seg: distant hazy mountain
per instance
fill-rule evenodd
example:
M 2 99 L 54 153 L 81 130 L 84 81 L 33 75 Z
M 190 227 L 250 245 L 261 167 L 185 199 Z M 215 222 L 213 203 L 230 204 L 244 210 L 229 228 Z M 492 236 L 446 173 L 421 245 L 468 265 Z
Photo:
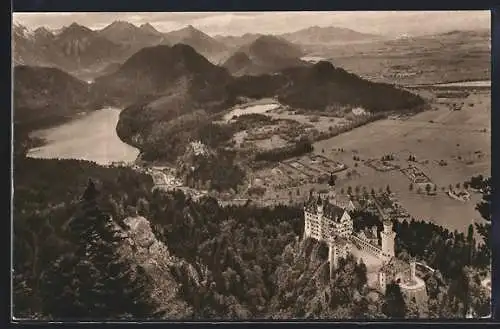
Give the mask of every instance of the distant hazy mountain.
M 355 42 L 381 39 L 381 37 L 377 35 L 362 33 L 350 29 L 335 27 L 322 27 L 315 26 L 303 29 L 294 32 L 286 33 L 279 36 L 291 42 L 299 44 L 327 44 L 338 43 Z
M 242 46 L 223 64 L 232 74 L 237 76 L 246 75 L 255 75 L 275 72 L 288 67 L 300 66 L 305 65 L 300 59 L 304 54 L 299 47 L 283 39 L 273 36 L 260 36 L 252 42 Z
M 156 45 L 163 41 L 163 35 L 148 23 L 142 25 L 138 27 L 128 22 L 122 21 L 116 21 L 97 32 L 102 36 L 117 44 L 124 44 L 132 46 L 138 50 L 142 47 Z
M 62 50 L 64 56 L 74 62 L 79 66 L 86 66 L 94 64 L 97 62 L 103 62 L 116 57 L 125 50 L 125 48 L 99 35 L 100 34 L 86 27 L 73 23 L 56 36 L 55 43 L 58 48 Z
M 229 49 L 224 44 L 190 25 L 180 30 L 169 32 L 164 34 L 165 39 L 165 43 L 172 45 L 179 44 L 185 44 L 190 46 L 196 50 L 199 53 L 211 60 L 216 59 L 224 54 Z
M 262 34 L 260 34 L 246 33 L 246 34 L 239 36 L 215 36 L 214 38 L 219 41 L 226 45 L 229 48 L 238 48 L 246 44 L 250 44 L 258 38 L 262 36 Z
M 162 36 L 164 35 L 160 32 L 149 23 L 145 23 L 139 26 L 139 28 L 145 32 L 154 35 Z
M 416 36 L 407 36 L 407 35 L 391 40 L 386 41 L 386 44 L 393 45 L 419 44 L 423 47 L 434 47 L 440 44 L 443 46 L 459 44 L 463 43 L 465 40 L 481 44 L 488 44 L 491 39 L 491 34 L 490 30 L 456 30 L 447 32 L 435 34 Z
M 14 83 L 14 120 L 16 124 L 33 128 L 51 124 L 72 116 L 82 110 L 89 110 L 92 102 L 89 92 L 89 87 L 87 83 L 81 81 L 59 69 L 55 68 L 22 66 L 15 66 L 13 79 Z

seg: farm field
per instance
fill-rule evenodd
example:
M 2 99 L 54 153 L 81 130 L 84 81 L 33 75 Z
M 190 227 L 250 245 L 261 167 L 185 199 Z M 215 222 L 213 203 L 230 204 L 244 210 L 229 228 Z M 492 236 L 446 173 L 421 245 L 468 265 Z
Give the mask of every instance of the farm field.
M 336 163 L 348 167 L 337 172 L 336 188 L 339 194 L 346 194 L 349 187 L 353 190 L 382 191 L 389 187 L 403 207 L 417 220 L 429 220 L 453 230 L 466 232 L 469 223 L 482 220 L 474 207 L 481 195 L 472 193 L 470 201 L 455 200 L 446 194 L 450 187 L 462 186 L 465 181 L 478 174 L 489 176 L 491 170 L 490 93 L 487 89 L 475 90 L 471 86 L 462 90 L 470 93 L 466 98 L 450 97 L 443 103 L 436 100 L 436 89 L 432 86 L 418 90 L 430 100 L 432 109 L 410 117 L 378 120 L 332 138 L 315 142 L 313 154 L 306 156 L 290 159 L 252 173 L 254 182 L 266 190 L 258 198 L 261 203 L 299 203 L 307 198 L 311 189 L 324 190 L 329 188 L 327 181 L 318 181 L 336 170 Z M 311 125 L 318 129 L 325 123 L 342 125 L 344 120 L 320 115 L 311 123 L 311 117 L 282 108 L 274 108 L 264 114 L 275 119 L 293 120 L 302 125 Z M 268 149 L 283 145 L 287 142 L 273 133 L 265 139 L 252 141 L 257 148 Z M 404 172 L 416 172 L 426 179 L 420 185 Z M 247 139 L 249 130 L 235 134 L 235 139 L 240 143 Z M 257 131 L 276 130 L 280 127 L 268 126 L 252 129 Z M 428 182 L 435 195 L 428 195 L 424 192 Z M 314 161 L 315 156 L 322 157 L 327 160 Z M 460 110 L 454 110 L 454 104 L 461 104 Z M 271 100 L 260 100 L 261 105 Z M 389 161 L 381 160 L 389 155 Z
M 441 189 L 464 182 L 474 175 L 481 174 L 488 176 L 491 170 L 490 113 L 489 93 L 474 93 L 462 101 L 466 104 L 460 111 L 453 111 L 445 107 L 439 107 L 434 111 L 427 111 L 405 120 L 382 120 L 364 126 L 330 139 L 314 143 L 315 152 L 344 163 L 358 174 L 348 177 L 341 173 L 337 182 L 337 189 L 359 186 L 377 189 L 384 188 L 388 185 L 411 215 L 417 219 L 429 220 L 453 230 L 465 231 L 472 220 L 480 220 L 480 216 L 474 208 L 480 196 L 472 195 L 470 201 L 463 203 L 448 197 Z M 409 189 L 410 180 L 399 170 L 381 172 L 365 165 L 362 160 L 382 157 L 387 154 L 395 154 L 395 162 L 403 168 L 409 166 L 408 155 L 414 155 L 418 162 L 417 166 L 437 185 L 437 196 L 420 195 Z M 446 166 L 439 165 L 440 160 L 446 161 Z M 361 161 L 354 161 L 353 156 L 359 157 Z M 339 147 L 345 151 L 339 152 Z

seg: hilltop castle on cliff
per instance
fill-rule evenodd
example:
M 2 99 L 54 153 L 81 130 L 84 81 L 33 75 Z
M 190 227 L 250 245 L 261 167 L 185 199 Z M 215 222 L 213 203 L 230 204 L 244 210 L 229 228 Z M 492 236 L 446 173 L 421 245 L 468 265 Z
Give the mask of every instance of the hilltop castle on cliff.
M 334 272 L 340 258 L 346 258 L 348 254 L 352 254 L 358 261 L 363 260 L 368 267 L 375 270 L 377 277 L 377 285 L 381 292 L 385 292 L 387 284 L 394 282 L 398 284 L 404 294 L 408 297 L 415 297 L 419 300 L 426 296 L 425 282 L 416 275 L 416 264 L 415 259 L 407 262 L 395 257 L 395 244 L 396 234 L 393 230 L 393 222 L 379 209 L 383 218 L 383 230 L 379 232 L 376 226 L 355 233 L 353 229 L 353 220 L 349 213 L 353 208 L 352 202 L 342 203 L 337 200 L 335 193 L 328 195 L 321 195 L 313 196 L 312 192 L 304 207 L 305 226 L 304 231 L 304 238 L 310 238 L 326 243 L 329 249 L 328 258 L 330 266 L 330 273 Z

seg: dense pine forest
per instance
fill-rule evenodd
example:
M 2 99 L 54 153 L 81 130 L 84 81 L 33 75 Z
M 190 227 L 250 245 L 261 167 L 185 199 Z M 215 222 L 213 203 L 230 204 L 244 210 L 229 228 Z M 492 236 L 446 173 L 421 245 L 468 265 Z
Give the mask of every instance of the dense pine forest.
M 438 318 L 463 317 L 469 307 L 485 315 L 489 313 L 489 296 L 481 289 L 479 281 L 489 269 L 490 250 L 487 224 L 469 228 L 469 234 L 448 231 L 431 223 L 414 221 L 395 223 L 394 229 L 398 234 L 396 249 L 400 257 L 416 257 L 437 270 L 426 278 L 429 301 L 424 313 L 412 301 L 405 304 L 398 286 L 390 286 L 385 296 L 367 286 L 366 267 L 351 258 L 342 261 L 330 280 L 328 276 L 327 247 L 319 243 L 302 239 L 303 216 L 301 207 L 283 206 L 260 208 L 250 204 L 222 208 L 214 198 L 205 197 L 197 202 L 180 192 L 153 191 L 151 178 L 127 168 L 106 168 L 89 162 L 69 160 L 41 160 L 19 157 L 15 159 L 14 224 L 14 290 L 15 316 L 19 318 L 59 319 L 78 318 L 128 319 L 137 318 L 231 319 L 348 318 L 427 317 Z M 119 251 L 127 229 L 124 219 L 140 215 L 148 220 L 155 240 L 166 247 L 167 252 L 151 251 L 156 258 L 166 260 L 168 273 L 154 273 Z M 484 198 L 477 208 L 483 217 L 490 221 L 491 180 L 482 180 Z M 167 301 L 153 297 L 160 281 L 176 287 L 176 294 Z M 476 244 L 472 234 L 476 229 L 485 240 Z

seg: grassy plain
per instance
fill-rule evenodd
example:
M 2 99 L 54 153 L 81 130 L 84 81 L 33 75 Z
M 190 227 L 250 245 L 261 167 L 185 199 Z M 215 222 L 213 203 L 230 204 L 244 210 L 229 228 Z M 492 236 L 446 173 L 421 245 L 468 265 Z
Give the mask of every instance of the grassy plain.
M 345 173 L 339 175 L 337 189 L 359 186 L 366 186 L 369 190 L 389 187 L 396 194 L 402 205 L 416 219 L 429 220 L 453 230 L 466 231 L 469 224 L 473 221 L 480 220 L 480 216 L 475 209 L 475 205 L 481 196 L 473 194 L 470 202 L 462 202 L 449 198 L 441 188 L 447 189 L 450 184 L 454 186 L 467 180 L 473 175 L 482 174 L 486 176 L 491 174 L 490 92 L 473 93 L 463 101 L 465 105 L 460 111 L 453 111 L 445 106 L 438 106 L 436 111 L 427 111 L 405 120 L 381 120 L 356 129 L 328 140 L 315 143 L 315 151 L 333 159 L 342 162 L 359 173 L 348 178 Z M 436 196 L 423 195 L 409 189 L 410 181 L 400 170 L 381 172 L 364 165 L 362 161 L 371 158 L 378 158 L 387 154 L 395 154 L 396 162 L 402 167 L 408 166 L 408 156 L 412 153 L 420 163 L 417 164 L 438 188 Z M 439 160 L 447 161 L 447 166 L 439 166 Z M 359 156 L 361 161 L 353 161 L 353 155 Z M 337 152 L 337 148 L 343 148 L 345 152 Z
M 337 173 L 338 178 L 336 186 L 337 191 L 346 193 L 349 186 L 353 189 L 365 187 L 369 191 L 390 188 L 396 195 L 401 205 L 417 220 L 428 220 L 453 230 L 466 231 L 469 223 L 482 220 L 475 209 L 475 205 L 481 196 L 473 193 L 469 202 L 462 202 L 450 198 L 446 193 L 450 185 L 462 184 L 472 176 L 479 174 L 486 176 L 491 174 L 490 92 L 483 90 L 471 93 L 467 98 L 451 100 L 463 104 L 461 110 L 454 111 L 446 104 L 432 103 L 435 110 L 427 111 L 405 119 L 384 119 L 363 126 L 329 139 L 320 141 L 314 143 L 314 153 L 347 165 L 348 169 Z M 307 197 L 311 188 L 320 189 L 328 189 L 328 184 L 316 184 L 313 179 L 318 176 L 318 172 L 310 171 L 310 178 L 300 182 L 301 173 L 283 169 L 281 164 L 275 168 L 257 171 L 253 175 L 268 181 L 263 199 L 286 203 L 290 201 L 299 202 Z M 387 154 L 395 155 L 392 163 L 404 168 L 412 164 L 421 169 L 437 187 L 436 195 L 419 194 L 416 187 L 410 192 L 410 180 L 399 169 L 383 172 L 366 165 L 364 161 L 371 159 L 378 159 Z M 415 155 L 417 162 L 408 162 L 409 155 Z M 448 164 L 442 167 L 439 163 L 442 159 Z M 361 159 L 356 161 L 354 157 Z

